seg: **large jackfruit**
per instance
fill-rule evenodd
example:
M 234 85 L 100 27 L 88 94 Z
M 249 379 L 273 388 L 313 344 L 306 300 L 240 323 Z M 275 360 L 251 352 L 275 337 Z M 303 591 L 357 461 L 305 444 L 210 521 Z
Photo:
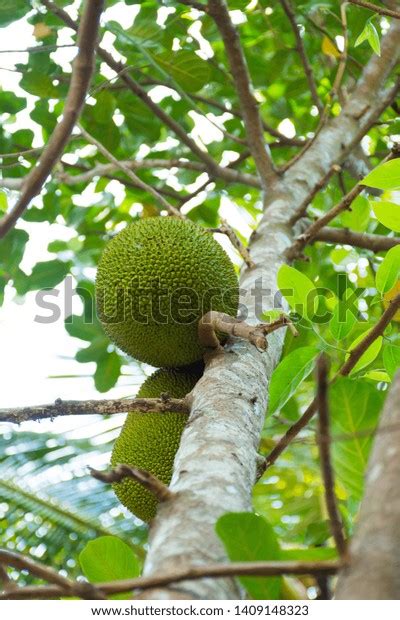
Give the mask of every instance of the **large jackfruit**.
M 238 305 L 238 282 L 233 265 L 225 252 L 211 234 L 192 222 L 170 217 L 154 217 L 140 220 L 128 226 L 113 238 L 105 248 L 98 267 L 96 286 L 98 314 L 106 332 L 118 347 L 138 360 L 159 367 L 175 367 L 188 365 L 200 359 L 204 352 L 198 341 L 197 329 L 199 319 L 210 310 L 219 311 L 236 317 Z
M 111 465 L 125 464 L 144 469 L 154 475 L 167 485 L 171 479 L 174 459 L 187 418 L 187 414 L 174 412 L 158 413 L 130 412 L 114 445 L 111 460 Z M 144 382 L 139 391 L 138 396 L 145 398 L 158 398 L 162 393 L 166 393 L 175 398 L 182 398 L 191 391 L 202 373 L 202 369 L 198 366 L 193 368 L 171 369 L 159 369 Z M 155 516 L 157 505 L 157 499 L 140 484 L 131 479 L 127 478 L 113 485 L 114 491 L 121 502 L 135 515 L 144 521 L 149 521 Z

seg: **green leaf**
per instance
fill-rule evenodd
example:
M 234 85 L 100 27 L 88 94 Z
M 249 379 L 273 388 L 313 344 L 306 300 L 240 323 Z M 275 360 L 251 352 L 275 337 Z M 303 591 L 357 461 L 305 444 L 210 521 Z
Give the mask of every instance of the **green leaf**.
M 368 42 L 375 53 L 380 57 L 380 41 L 378 33 L 375 27 L 370 19 L 366 23 L 364 28 L 358 37 L 355 43 L 355 47 L 356 47 L 365 41 L 369 41 Z
M 364 378 L 370 379 L 379 382 L 385 382 L 390 383 L 391 379 L 388 373 L 384 371 L 380 370 L 371 370 L 364 374 L 363 377 Z
M 73 337 L 78 338 L 85 341 L 91 341 L 99 335 L 98 325 L 94 324 L 92 320 L 85 320 L 84 316 L 72 315 L 67 317 L 65 321 L 65 327 L 69 335 Z
M 111 352 L 100 358 L 97 363 L 96 371 L 94 376 L 96 389 L 102 393 L 106 392 L 115 386 L 120 375 L 121 364 L 121 360 L 119 356 L 116 352 Z
M 378 268 L 376 275 L 376 289 L 382 294 L 392 289 L 400 275 L 400 245 L 392 248 L 388 251 L 383 261 Z
M 15 114 L 25 108 L 27 102 L 25 98 L 16 96 L 13 92 L 2 91 L 0 94 L 0 114 L 4 113 Z
M 374 361 L 378 355 L 381 349 L 383 340 L 382 336 L 378 336 L 361 356 L 357 363 L 355 365 L 350 374 L 354 374 Z M 360 335 L 353 341 L 349 347 L 348 351 L 351 352 L 367 335 L 367 334 L 372 330 L 368 329 Z M 346 355 L 346 361 L 349 357 L 349 354 Z
M 41 98 L 58 98 L 60 93 L 59 92 L 58 87 L 53 84 L 53 77 L 35 70 L 34 71 L 30 71 L 24 74 L 20 82 L 20 86 L 27 92 Z
M 227 513 L 218 519 L 216 526 L 216 532 L 224 544 L 228 556 L 231 561 L 264 561 L 280 559 L 280 548 L 274 530 L 262 517 L 252 513 Z M 282 582 L 281 578 L 248 577 L 239 577 L 239 580 L 253 599 L 258 600 L 275 600 L 279 598 Z
M 2 191 L 0 191 L 0 213 L 5 213 L 8 209 L 8 202 L 6 193 Z
M 360 184 L 384 190 L 395 190 L 400 189 L 400 159 L 397 158 L 383 163 L 370 172 L 360 183 Z
M 351 204 L 351 210 L 345 210 L 341 215 L 341 222 L 342 226 L 358 232 L 363 232 L 367 229 L 371 214 L 371 210 L 368 199 L 364 195 L 360 194 Z
M 382 201 L 381 202 L 371 201 L 371 206 L 379 222 L 388 228 L 397 232 L 400 232 L 400 206 L 394 203 Z
M 168 52 L 153 56 L 162 69 L 168 73 L 181 87 L 190 92 L 195 92 L 199 90 L 208 83 L 210 76 L 210 69 L 207 63 L 194 53 L 185 51 L 179 51 L 177 52 Z
M 390 377 L 393 378 L 396 372 L 400 367 L 400 341 L 397 341 L 397 343 L 389 341 L 384 343 L 383 350 L 383 362 L 386 370 Z
M 280 554 L 280 559 L 283 561 L 322 561 L 337 558 L 337 552 L 335 548 L 331 547 L 309 547 L 311 548 L 287 549 L 281 549 Z
M 70 263 L 66 263 L 56 259 L 51 261 L 39 262 L 33 267 L 31 275 L 23 278 L 21 277 L 16 284 L 17 292 L 20 294 L 24 294 L 29 291 L 39 290 L 45 288 L 53 288 L 62 281 L 70 271 Z
M 2 0 L 0 4 L 0 27 L 4 27 L 19 19 L 29 12 L 31 8 L 30 4 L 25 0 Z
M 330 409 L 332 429 L 332 453 L 334 470 L 337 478 L 349 495 L 358 500 L 362 498 L 365 471 L 371 446 L 373 435 L 384 399 L 384 394 L 378 391 L 373 384 L 346 378 L 339 378 L 331 388 L 329 393 Z
M 282 408 L 295 392 L 298 387 L 307 377 L 313 369 L 315 358 L 318 352 L 315 347 L 303 347 L 297 349 L 286 355 L 273 372 L 270 383 L 269 394 L 269 414 L 271 415 Z
M 102 536 L 87 543 L 79 555 L 79 561 L 83 572 L 88 581 L 95 584 L 103 582 L 134 578 L 140 576 L 140 564 L 138 558 L 130 547 L 120 539 L 114 536 Z M 129 593 L 121 593 L 111 598 L 126 599 Z
M 80 350 L 76 353 L 75 358 L 78 362 L 82 363 L 93 362 L 97 362 L 107 354 L 107 349 L 109 342 L 107 338 L 103 336 L 99 336 L 92 341 L 89 347 Z
M 291 308 L 298 314 L 311 320 L 315 313 L 318 302 L 317 290 L 311 280 L 305 275 L 293 267 L 283 264 L 278 273 L 277 280 L 278 286 L 282 294 L 288 302 Z
M 351 289 L 347 289 L 344 294 L 344 301 L 339 300 L 334 309 L 332 317 L 329 324 L 329 328 L 331 333 L 335 339 L 340 341 L 347 337 L 353 328 L 357 321 L 357 317 L 347 306 L 346 300 L 353 295 L 353 291 Z

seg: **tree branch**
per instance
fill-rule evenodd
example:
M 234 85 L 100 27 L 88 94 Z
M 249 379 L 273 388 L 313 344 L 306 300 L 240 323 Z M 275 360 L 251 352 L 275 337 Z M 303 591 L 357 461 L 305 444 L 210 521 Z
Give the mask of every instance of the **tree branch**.
M 127 478 L 132 479 L 140 484 L 154 495 L 156 499 L 160 502 L 171 500 L 174 496 L 174 495 L 166 485 L 151 473 L 143 469 L 132 467 L 125 464 L 121 464 L 107 472 L 99 471 L 89 467 L 91 476 L 100 481 L 107 483 L 115 483 Z
M 330 454 L 330 425 L 328 395 L 328 363 L 325 355 L 321 354 L 318 359 L 316 372 L 317 376 L 317 405 L 319 416 L 319 426 L 317 436 L 319 447 L 322 476 L 324 484 L 325 499 L 328 513 L 331 531 L 340 557 L 344 560 L 347 556 L 347 546 L 343 531 L 343 526 L 338 507 L 335 493 L 334 482 L 334 476 Z
M 123 399 L 96 400 L 80 401 L 64 401 L 57 399 L 54 404 L 41 405 L 17 408 L 10 408 L 0 409 L 0 422 L 9 422 L 19 424 L 26 421 L 32 421 L 71 415 L 107 415 L 121 413 L 125 413 L 133 410 L 144 412 L 157 412 L 161 413 L 166 412 L 173 411 L 185 414 L 189 413 L 190 409 L 189 402 L 185 399 L 173 399 L 167 395 L 161 398 L 145 398 Z
M 288 18 L 295 36 L 296 42 L 296 48 L 301 60 L 309 87 L 312 99 L 320 114 L 322 114 L 324 107 L 319 97 L 311 66 L 303 43 L 299 28 L 296 21 L 296 17 L 292 6 L 290 0 L 279 0 Z
M 224 234 L 228 237 L 231 243 L 243 259 L 249 268 L 254 268 L 255 264 L 250 255 L 250 253 L 247 247 L 245 247 L 238 237 L 233 229 L 228 223 L 227 221 L 221 218 L 221 227 L 213 229 L 208 229 L 212 232 Z
M 383 235 L 370 234 L 366 233 L 358 233 L 345 228 L 324 227 L 314 236 L 314 241 L 321 241 L 345 245 L 367 249 L 376 252 L 386 251 L 399 244 L 400 244 L 400 237 L 387 237 Z
M 169 572 L 152 577 L 142 577 L 95 584 L 96 590 L 104 596 L 124 592 L 129 592 L 133 590 L 146 590 L 159 587 L 166 586 L 184 581 L 197 580 L 207 577 L 246 576 L 276 576 L 290 574 L 294 575 L 321 574 L 329 575 L 337 572 L 343 565 L 336 561 L 331 560 L 316 562 L 299 562 L 293 561 L 281 562 L 277 561 L 265 562 L 239 562 L 228 564 L 213 564 L 175 569 Z M 26 586 L 0 595 L 0 599 L 51 598 L 62 596 L 79 596 L 83 585 L 92 585 L 75 582 L 73 589 L 67 589 L 60 586 Z
M 361 0 L 348 0 L 349 3 L 367 9 L 384 16 L 392 17 L 396 19 L 400 19 L 400 12 L 396 11 L 368 2 Z
M 306 245 L 310 243 L 323 228 L 334 219 L 343 211 L 350 208 L 353 201 L 365 188 L 363 184 L 357 184 L 346 194 L 338 204 L 312 223 L 307 229 L 307 230 L 298 237 L 290 248 L 285 253 L 287 260 L 291 261 L 300 256 L 302 251 Z M 393 148 L 391 153 L 384 158 L 383 163 L 400 156 L 400 145 L 396 144 Z
M 250 325 L 241 320 L 220 312 L 210 311 L 203 316 L 199 322 L 198 329 L 199 342 L 205 347 L 213 349 L 223 350 L 216 333 L 225 334 L 229 336 L 238 337 L 248 341 L 260 350 L 266 351 L 268 344 L 266 336 L 283 327 L 290 327 L 294 336 L 299 334 L 287 316 L 282 314 L 280 318 L 270 323 L 259 324 L 255 326 Z
M 0 220 L 0 238 L 4 237 L 7 232 L 12 228 L 29 205 L 31 201 L 40 191 L 50 172 L 62 153 L 64 148 L 68 141 L 81 112 L 90 83 L 94 67 L 94 54 L 97 43 L 97 39 L 100 16 L 103 8 L 103 0 L 86 0 L 78 32 L 78 52 L 73 64 L 70 85 L 65 104 L 62 120 L 56 126 L 40 158 L 37 166 L 33 168 L 24 181 L 21 194 L 14 207 Z
M 400 478 L 400 463 L 399 440 L 397 433 L 381 434 L 377 433 L 370 458 L 366 478 L 366 488 L 350 550 L 351 554 L 351 563 L 339 576 L 335 598 L 339 600 L 348 600 L 352 599 L 365 600 L 377 599 L 386 600 L 398 600 L 400 596 L 400 583 L 398 550 L 400 545 L 400 496 L 398 492 L 398 482 Z M 400 424 L 400 371 L 394 379 L 388 395 L 378 428 Z
M 385 329 L 393 318 L 395 314 L 400 307 L 400 295 L 397 295 L 391 302 L 378 321 L 361 342 L 351 351 L 347 360 L 332 380 L 331 384 L 340 376 L 347 376 L 354 367 L 363 354 L 380 335 L 382 335 Z M 302 429 L 306 427 L 317 411 L 318 406 L 318 402 L 315 397 L 300 419 L 293 425 L 288 430 L 282 438 L 278 442 L 271 452 L 266 458 L 264 468 L 264 470 L 271 466 L 277 459 L 280 455 L 299 433 Z
M 100 46 L 97 49 L 98 54 L 108 65 L 113 70 L 118 74 L 120 78 L 126 85 L 154 114 L 158 118 L 177 135 L 177 136 L 199 160 L 204 162 L 209 173 L 213 176 L 224 179 L 227 181 L 247 184 L 247 181 L 254 182 L 254 177 L 219 165 L 207 152 L 203 151 L 189 135 L 185 129 L 164 111 L 161 107 L 154 103 L 144 88 L 128 74 L 128 68 L 121 62 L 115 60 L 111 54 Z M 74 30 L 77 30 L 77 25 L 67 12 L 60 8 L 51 0 L 41 0 L 44 5 L 53 13 L 59 17 L 65 24 Z
M 82 136 L 90 143 L 96 147 L 98 151 L 112 163 L 115 167 L 123 172 L 139 187 L 153 196 L 159 203 L 169 214 L 179 218 L 184 219 L 184 216 L 172 205 L 153 187 L 147 184 L 122 162 L 118 161 L 99 141 L 90 134 L 80 125 L 79 126 Z
M 247 135 L 247 140 L 257 168 L 263 188 L 266 189 L 277 177 L 271 160 L 267 152 L 263 132 L 262 123 L 257 103 L 253 94 L 250 76 L 238 33 L 231 20 L 225 0 L 209 0 L 208 4 L 209 14 L 214 20 L 223 40 L 231 71 L 238 94 Z
M 261 353 L 251 344 L 242 340 L 232 342 L 225 349 L 225 354 L 213 357 L 206 366 L 204 374 L 193 390 L 191 413 L 175 458 L 174 473 L 170 487 L 177 495 L 170 510 L 162 505 L 152 525 L 152 533 L 144 573 L 152 576 L 174 570 L 175 565 L 190 566 L 194 555 L 201 566 L 225 557 L 225 552 L 214 531 L 214 523 L 223 513 L 251 511 L 251 490 L 257 475 L 258 449 L 268 398 L 268 384 L 273 371 L 281 357 L 285 329 L 280 329 L 269 336 L 267 353 Z M 249 249 L 257 268 L 251 269 L 243 268 L 240 281 L 240 317 L 255 326 L 267 310 L 276 307 L 277 294 L 276 277 L 284 260 L 284 251 L 293 243 L 293 233 L 288 221 L 313 188 L 334 164 L 340 164 L 354 148 L 357 137 L 380 116 L 384 104 L 388 106 L 395 92 L 393 88 L 382 93 L 383 86 L 400 53 L 400 28 L 394 23 L 383 39 L 381 57 L 373 56 L 365 68 L 361 79 L 338 117 L 329 119 L 314 143 L 300 161 L 296 162 L 281 179 L 278 191 L 265 193 L 264 213 L 250 240 Z M 237 599 L 240 595 L 234 580 L 207 579 L 186 586 L 183 582 L 180 589 L 201 599 Z M 164 589 L 146 593 L 149 599 L 173 599 L 173 592 Z

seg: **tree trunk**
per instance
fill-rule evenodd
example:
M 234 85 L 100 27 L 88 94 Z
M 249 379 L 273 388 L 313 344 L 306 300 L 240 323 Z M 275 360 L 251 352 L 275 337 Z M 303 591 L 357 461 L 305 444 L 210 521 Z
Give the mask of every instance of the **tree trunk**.
M 281 355 L 284 333 L 283 328 L 268 337 L 269 347 L 263 355 L 247 342 L 237 341 L 226 346 L 223 354 L 217 356 L 208 364 L 204 375 L 194 389 L 192 411 L 176 457 L 171 489 L 176 493 L 175 499 L 161 506 L 150 532 L 150 546 L 144 570 L 145 575 L 168 571 L 177 566 L 197 565 L 225 560 L 224 550 L 214 531 L 215 522 L 225 512 L 250 511 L 252 486 L 255 482 L 258 446 L 266 409 L 270 377 Z M 276 294 L 276 275 L 284 259 L 283 253 L 293 242 L 293 228 L 288 222 L 319 181 L 326 175 L 333 164 L 341 163 L 360 140 L 394 95 L 392 90 L 382 91 L 385 81 L 400 55 L 400 23 L 395 23 L 382 42 L 381 57 L 373 56 L 339 117 L 327 122 L 309 149 L 278 181 L 265 198 L 263 216 L 249 246 L 256 268 L 243 270 L 241 281 L 241 316 L 251 323 L 260 322 L 262 313 L 280 303 L 281 296 Z M 196 598 L 203 599 L 237 599 L 240 594 L 236 583 L 229 579 L 205 579 L 147 592 L 142 598 L 151 599 Z
M 350 559 L 350 566 L 340 574 L 335 598 L 341 600 L 357 599 L 366 600 L 400 600 L 400 496 L 399 492 L 400 472 L 400 372 L 398 372 L 394 380 L 384 408 L 370 459 L 366 481 L 366 490 L 360 512 L 357 529 L 351 546 Z

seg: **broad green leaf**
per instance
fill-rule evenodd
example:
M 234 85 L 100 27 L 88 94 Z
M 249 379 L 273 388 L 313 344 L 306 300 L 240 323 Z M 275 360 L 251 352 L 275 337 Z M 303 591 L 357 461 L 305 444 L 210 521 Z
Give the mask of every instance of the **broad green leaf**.
M 400 245 L 392 248 L 388 251 L 383 261 L 380 265 L 376 273 L 376 289 L 382 294 L 392 289 L 399 277 L 400 273 Z
M 331 547 L 311 547 L 309 548 L 287 549 L 281 549 L 280 554 L 280 559 L 283 561 L 322 561 L 337 558 L 337 552 L 335 548 Z
M 390 341 L 384 343 L 383 350 L 383 360 L 385 368 L 390 377 L 393 378 L 395 374 L 400 367 L 400 340 L 394 342 Z
M 57 86 L 53 84 L 53 80 L 50 76 L 35 70 L 34 71 L 30 71 L 24 74 L 20 82 L 20 86 L 27 92 L 41 98 L 58 98 L 60 94 Z
M 318 302 L 318 295 L 317 290 L 313 283 L 305 274 L 290 266 L 283 264 L 278 273 L 277 280 L 278 286 L 282 294 L 288 302 L 291 308 L 298 314 L 306 318 L 310 319 L 314 316 Z
M 368 42 L 375 53 L 380 57 L 380 41 L 378 33 L 375 27 L 370 19 L 366 23 L 364 28 L 358 37 L 355 43 L 355 47 L 356 47 L 365 41 L 369 41 Z
M 216 526 L 216 532 L 223 542 L 230 561 L 257 561 L 280 560 L 279 544 L 273 529 L 264 518 L 252 513 L 227 513 L 218 519 Z M 239 580 L 253 599 L 258 600 L 268 599 L 273 600 L 278 599 L 281 589 L 282 578 L 246 577 L 239 577 Z
M 352 310 L 347 307 L 346 299 L 353 295 L 353 291 L 351 289 L 347 289 L 344 294 L 344 301 L 339 300 L 334 309 L 332 317 L 329 324 L 329 328 L 331 333 L 336 340 L 340 341 L 347 337 L 353 328 L 357 321 L 357 317 Z
M 360 370 L 367 366 L 375 360 L 379 353 L 381 349 L 383 340 L 382 336 L 378 336 L 361 356 L 355 365 L 350 374 L 354 374 Z M 350 352 L 366 337 L 370 330 L 369 329 L 360 335 L 353 341 L 349 347 L 348 351 Z M 349 355 L 348 353 L 345 358 L 348 359 Z
M 89 347 L 80 350 L 76 353 L 75 358 L 78 362 L 82 363 L 93 362 L 97 362 L 103 357 L 107 354 L 107 349 L 109 342 L 107 338 L 103 336 L 99 336 L 92 341 Z
M 0 191 L 0 213 L 5 213 L 8 209 L 8 202 L 6 193 L 4 191 Z
M 168 73 L 181 87 L 188 91 L 195 92 L 199 90 L 208 83 L 210 76 L 210 69 L 208 64 L 197 55 L 186 51 L 179 51 L 177 52 L 169 52 L 153 56 L 162 69 Z
M 114 536 L 102 536 L 87 543 L 79 555 L 79 561 L 83 572 L 88 581 L 95 584 L 98 583 L 138 577 L 140 574 L 140 564 L 138 559 L 133 550 L 124 542 L 120 539 Z M 127 599 L 127 593 L 122 593 L 111 597 L 118 599 Z
M 70 336 L 86 341 L 92 342 L 95 338 L 99 336 L 99 329 L 97 324 L 94 324 L 92 320 L 85 320 L 84 316 L 72 315 L 67 317 L 65 321 L 65 326 L 66 330 Z
M 22 17 L 31 10 L 30 4 L 25 0 L 2 0 L 0 4 L 0 27 L 4 27 L 17 20 Z
M 397 232 L 400 232 L 400 206 L 394 203 L 381 201 L 381 202 L 373 201 L 370 203 L 373 210 L 378 221 L 388 228 Z
M 16 271 L 21 260 L 24 254 L 25 246 L 29 238 L 28 234 L 25 230 L 17 229 L 13 229 L 1 240 L 0 247 L 0 269 L 3 269 L 12 276 Z
M 0 114 L 4 113 L 15 114 L 25 108 L 27 102 L 25 98 L 16 96 L 13 92 L 0 91 Z
M 97 362 L 97 367 L 94 376 L 96 389 L 102 393 L 106 392 L 114 387 L 120 375 L 121 364 L 121 360 L 118 354 L 113 351 L 100 358 Z
M 358 500 L 362 497 L 365 471 L 373 437 L 384 399 L 384 393 L 378 391 L 373 384 L 359 380 L 353 380 L 346 378 L 339 378 L 331 388 L 329 393 L 330 411 L 332 431 L 332 453 L 334 470 L 337 478 L 348 494 Z
M 367 228 L 370 220 L 371 210 L 368 199 L 364 195 L 360 194 L 352 203 L 351 210 L 345 210 L 341 216 L 341 222 L 342 226 L 358 232 L 364 232 Z
M 379 382 L 386 382 L 390 383 L 391 379 L 388 373 L 384 371 L 380 370 L 373 370 L 368 372 L 362 377 L 365 378 L 370 379 Z
M 360 184 L 384 190 L 393 190 L 400 189 L 400 159 L 394 159 L 383 163 L 370 172 L 360 183 Z
M 270 383 L 269 394 L 269 406 L 268 410 L 270 415 L 281 409 L 294 393 L 298 387 L 307 377 L 313 369 L 315 358 L 318 352 L 315 347 L 304 347 L 296 349 L 287 355 L 286 355 L 273 372 Z
M 55 259 L 55 260 L 36 263 L 32 270 L 31 275 L 18 280 L 18 285 L 16 282 L 16 287 L 19 294 L 24 294 L 29 291 L 39 290 L 45 288 L 53 288 L 62 281 L 70 271 L 70 263 L 66 263 Z

